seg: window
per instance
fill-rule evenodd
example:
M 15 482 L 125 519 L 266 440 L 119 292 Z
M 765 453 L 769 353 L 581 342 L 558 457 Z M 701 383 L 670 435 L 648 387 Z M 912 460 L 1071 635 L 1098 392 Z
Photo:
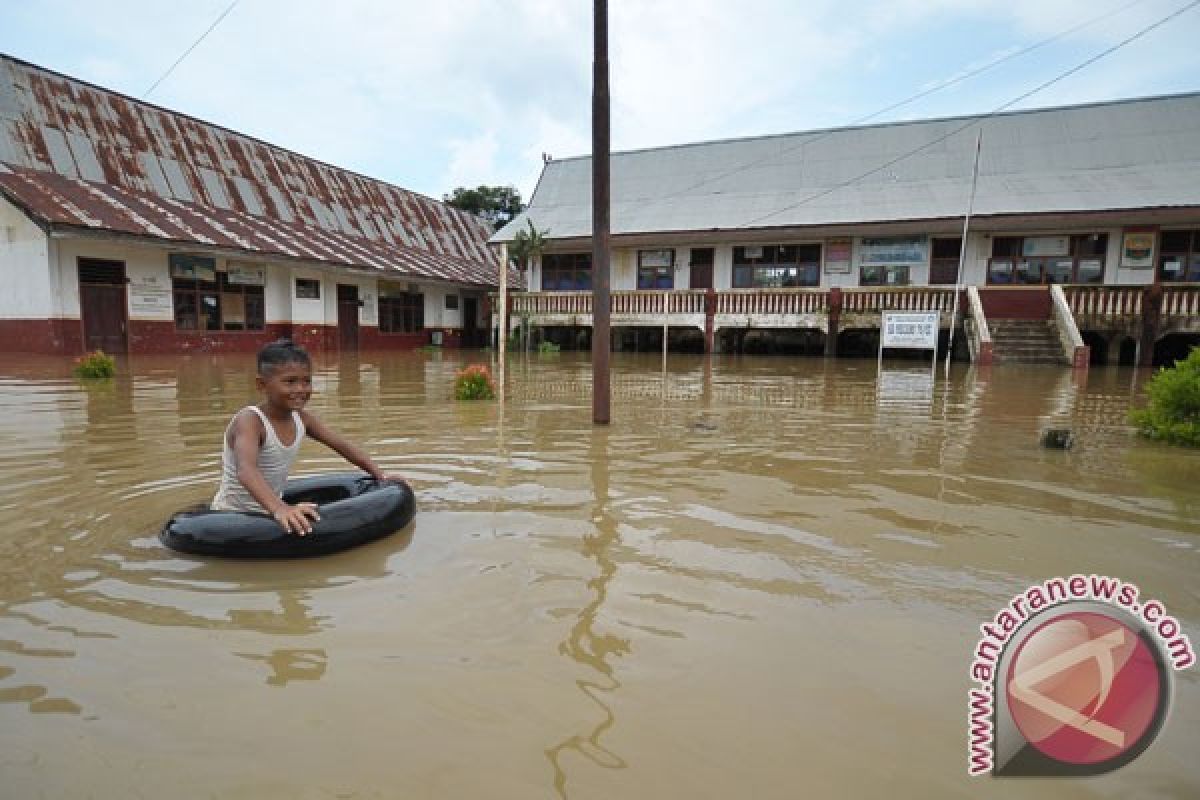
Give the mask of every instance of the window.
M 321 285 L 319 280 L 315 279 L 296 278 L 296 298 L 301 299 L 319 299 Z
M 959 266 L 962 244 L 962 238 L 933 239 L 930 266 L 929 285 L 953 285 L 957 283 Z
M 674 249 L 659 249 L 657 250 L 638 250 L 638 272 L 637 289 L 673 289 L 673 270 L 675 254 Z
M 231 283 L 227 273 L 219 272 L 213 275 L 215 281 L 180 278 L 173 278 L 173 299 L 176 328 L 182 331 L 259 331 L 264 329 L 264 291 L 262 286 Z
M 799 245 L 770 245 L 733 247 L 733 288 L 778 288 L 816 286 L 820 283 L 821 244 L 803 244 Z
M 994 237 L 993 250 L 988 266 L 988 284 L 1027 285 L 1081 283 L 1103 283 L 1108 234 L 1095 233 L 1069 236 L 1064 235 L 1027 237 Z
M 1162 231 L 1160 235 L 1158 278 L 1164 282 L 1191 282 L 1200 281 L 1200 230 L 1192 231 Z
M 910 281 L 910 265 L 865 265 L 860 267 L 860 286 L 901 286 L 908 285 Z
M 456 294 L 449 294 L 445 296 L 445 310 L 459 310 L 459 296 Z
M 393 286 L 381 284 L 378 302 L 379 330 L 383 333 L 415 333 L 424 329 L 424 295 L 420 293 L 403 291 Z
M 591 253 L 569 253 L 567 254 L 547 254 L 542 256 L 542 289 L 548 291 L 561 290 L 559 291 L 586 290 L 591 289 Z

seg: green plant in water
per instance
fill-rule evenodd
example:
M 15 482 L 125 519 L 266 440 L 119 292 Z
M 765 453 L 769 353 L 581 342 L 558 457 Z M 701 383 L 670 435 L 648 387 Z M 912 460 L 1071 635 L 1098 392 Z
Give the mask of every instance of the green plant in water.
M 552 341 L 541 341 L 538 346 L 538 350 L 539 354 L 548 354 L 560 352 L 560 346 Z
M 481 400 L 490 400 L 495 398 L 496 387 L 490 371 L 486 365 L 478 364 L 468 366 L 456 374 L 455 389 L 455 398 L 460 401 Z
M 111 378 L 115 373 L 115 360 L 100 349 L 76 358 L 73 370 L 74 375 L 80 379 L 104 379 Z
M 1146 387 L 1149 402 L 1144 409 L 1135 409 L 1130 412 L 1130 418 L 1142 435 L 1170 443 L 1191 446 L 1200 446 L 1200 347 L 1193 347 L 1186 359 L 1179 361 L 1172 367 L 1161 370 L 1155 374 Z

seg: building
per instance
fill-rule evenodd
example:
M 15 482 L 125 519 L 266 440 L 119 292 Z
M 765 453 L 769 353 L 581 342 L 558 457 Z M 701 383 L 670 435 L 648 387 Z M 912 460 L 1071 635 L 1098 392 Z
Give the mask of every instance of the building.
M 1200 342 L 1200 93 L 977 116 L 881 124 L 621 152 L 611 156 L 613 328 L 701 331 L 706 349 L 737 349 L 757 331 L 807 331 L 828 354 L 864 331 L 877 337 L 881 309 L 941 310 L 941 326 L 949 328 L 957 283 L 972 358 L 1026 360 L 1150 361 L 1155 350 Z M 550 239 L 545 252 L 529 272 L 530 295 L 515 298 L 513 312 L 549 332 L 591 326 L 591 158 L 549 160 L 526 211 L 491 239 L 504 245 L 530 221 Z M 964 245 L 961 231 L 971 192 L 977 139 L 981 144 L 971 226 Z
M 98 347 L 110 352 L 250 351 L 283 334 L 315 349 L 410 348 L 430 343 L 481 344 L 488 326 L 487 293 L 498 285 L 498 258 L 486 243 L 491 231 L 486 222 L 430 198 L 0 54 L 0 281 L 0 350 L 74 354 Z

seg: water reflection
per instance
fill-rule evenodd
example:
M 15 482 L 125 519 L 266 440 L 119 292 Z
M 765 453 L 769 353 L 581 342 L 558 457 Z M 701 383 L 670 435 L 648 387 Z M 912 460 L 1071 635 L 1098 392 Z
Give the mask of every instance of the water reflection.
M 1119 575 L 1147 587 L 1191 630 L 1200 618 L 1193 577 L 1200 564 L 1200 454 L 1137 439 L 1125 419 L 1147 372 L 953 367 L 930 383 L 898 364 L 777 358 L 617 356 L 613 364 L 614 425 L 590 426 L 590 364 L 580 355 L 514 357 L 501 402 L 463 405 L 451 401 L 454 371 L 489 354 L 446 351 L 317 359 L 314 410 L 418 486 L 415 528 L 357 550 L 311 561 L 246 563 L 184 558 L 160 549 L 155 531 L 174 510 L 212 496 L 222 432 L 232 412 L 255 397 L 249 355 L 129 359 L 109 386 L 82 387 L 53 359 L 0 364 L 0 749 L 0 766 L 13 796 L 124 796 L 185 777 L 201 796 L 294 796 L 306 790 L 288 778 L 297 757 L 343 794 L 426 796 L 643 796 L 669 778 L 695 794 L 767 795 L 780 787 L 849 785 L 846 795 L 878 796 L 912 784 L 925 796 L 970 795 L 943 767 L 959 755 L 962 660 L 980 621 L 1029 581 L 1082 570 Z M 873 697 L 894 731 L 919 725 L 922 746 L 870 750 L 871 769 L 836 742 L 855 737 L 846 709 L 868 712 Z M 1182 712 L 1147 755 L 1168 787 L 1200 782 L 1190 754 L 1200 722 Z M 204 751 L 221 770 L 185 758 L 166 775 L 134 757 L 160 740 Z M 329 763 L 312 743 L 332 736 L 361 743 L 354 759 Z M 1078 445 L 1066 452 L 1041 449 L 1038 433 L 1049 425 L 1073 428 Z M 345 468 L 328 450 L 304 446 L 298 474 Z M 1146 770 L 1114 777 L 1119 795 L 1147 795 Z M 1184 679 L 1177 708 L 1195 708 L 1200 686 Z M 818 748 L 808 764 L 780 754 L 798 742 Z M 887 671 L 863 667 L 863 653 L 886 652 Z M 87 720 L 103 722 L 106 737 L 85 737 Z M 1028 784 L 1030 797 L 1054 797 L 1055 789 Z
M 581 755 L 596 765 L 607 768 L 622 768 L 626 766 L 624 759 L 601 742 L 601 737 L 617 723 L 609 696 L 621 687 L 610 661 L 632 652 L 629 639 L 601 630 L 598 619 L 607 599 L 610 585 L 619 569 L 611 551 L 620 544 L 617 521 L 613 514 L 609 492 L 609 432 L 605 427 L 592 430 L 588 453 L 593 500 L 591 508 L 592 530 L 581 539 L 580 553 L 595 564 L 596 574 L 586 584 L 592 597 L 579 613 L 567 637 L 559 646 L 559 652 L 595 672 L 594 677 L 577 679 L 578 688 L 600 711 L 601 716 L 587 731 L 569 736 L 545 751 L 554 769 L 554 788 L 560 797 L 567 798 L 568 770 L 563 757 L 569 752 Z

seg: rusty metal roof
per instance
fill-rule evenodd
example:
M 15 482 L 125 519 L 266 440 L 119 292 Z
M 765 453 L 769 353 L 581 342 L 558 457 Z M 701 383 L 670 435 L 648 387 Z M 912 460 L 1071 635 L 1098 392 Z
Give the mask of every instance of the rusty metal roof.
M 498 284 L 497 255 L 486 246 L 491 230 L 486 221 L 422 195 L 284 149 L 0 54 L 0 193 L 50 229 L 104 231 L 193 246 L 233 249 L 248 253 L 396 272 L 396 277 L 420 277 L 490 286 Z

